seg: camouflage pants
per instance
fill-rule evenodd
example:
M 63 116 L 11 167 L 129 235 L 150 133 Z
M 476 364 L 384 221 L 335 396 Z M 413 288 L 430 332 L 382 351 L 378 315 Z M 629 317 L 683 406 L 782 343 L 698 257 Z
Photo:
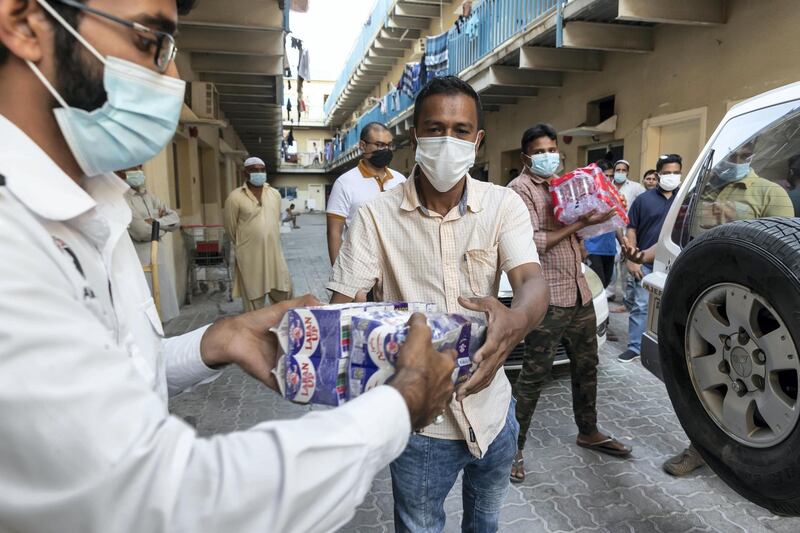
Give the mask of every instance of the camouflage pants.
M 542 324 L 526 337 L 526 349 L 522 369 L 513 387 L 513 395 L 517 399 L 516 414 L 520 427 L 518 446 L 521 451 L 524 447 L 528 429 L 544 383 L 549 378 L 559 343 L 563 343 L 570 360 L 571 379 L 574 417 L 580 433 L 590 434 L 597 430 L 597 418 L 596 407 L 598 351 L 596 335 L 596 319 L 593 305 L 580 306 L 566 308 L 550 306 Z

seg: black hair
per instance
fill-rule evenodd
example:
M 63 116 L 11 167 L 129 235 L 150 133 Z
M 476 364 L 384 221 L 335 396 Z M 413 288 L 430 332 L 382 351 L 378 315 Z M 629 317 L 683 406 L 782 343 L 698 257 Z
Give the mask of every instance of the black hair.
M 431 79 L 420 91 L 416 97 L 413 116 L 413 125 L 417 129 L 422 105 L 426 99 L 432 96 L 441 94 L 448 95 L 454 95 L 463 94 L 473 99 L 475 103 L 478 122 L 477 129 L 482 131 L 483 127 L 483 111 L 480 98 L 476 91 L 466 82 L 455 76 L 445 76 Z
M 77 23 L 80 13 L 77 9 L 61 4 L 55 1 L 52 6 L 73 28 L 77 28 Z M 177 9 L 179 15 L 187 15 L 195 6 L 197 0 L 176 0 Z M 2 66 L 8 58 L 10 54 L 8 49 L 0 42 L 0 66 Z M 63 31 L 68 31 L 54 20 L 56 31 Z M 85 3 L 85 0 L 75 0 L 81 3 Z M 48 16 L 51 18 L 48 12 Z
M 363 127 L 360 134 L 360 141 L 367 142 L 370 133 L 375 130 L 381 130 L 385 131 L 390 132 L 389 128 L 385 124 L 378 122 L 370 122 Z
M 609 161 L 605 159 L 602 159 L 595 162 L 595 164 L 604 172 L 612 168 L 612 166 Z
M 661 170 L 665 165 L 673 163 L 677 163 L 682 167 L 682 159 L 680 155 L 676 154 L 667 154 L 659 156 L 656 165 L 656 171 L 660 173 Z
M 657 173 L 657 170 L 655 169 L 647 169 L 649 170 L 645 171 L 642 177 L 642 179 L 646 178 L 649 174 L 656 173 Z
M 552 140 L 557 142 L 557 134 L 555 129 L 550 124 L 544 123 L 538 123 L 526 130 L 523 134 L 521 141 L 521 150 L 524 154 L 528 144 L 542 137 L 547 137 Z

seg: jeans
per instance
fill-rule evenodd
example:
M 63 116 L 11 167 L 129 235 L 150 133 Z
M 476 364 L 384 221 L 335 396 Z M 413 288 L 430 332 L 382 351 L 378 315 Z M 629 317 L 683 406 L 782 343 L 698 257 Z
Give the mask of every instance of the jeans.
M 641 354 L 641 340 L 645 330 L 648 310 L 649 294 L 642 284 L 641 280 L 636 280 L 634 276 L 628 272 L 626 267 L 626 287 L 624 300 L 624 304 L 629 313 L 629 338 L 628 349 L 638 354 Z M 644 277 L 652 272 L 652 265 L 642 265 L 641 270 Z
M 465 441 L 438 439 L 413 433 L 403 454 L 391 464 L 392 484 L 393 488 L 395 531 L 405 533 L 437 533 L 443 530 L 446 520 L 444 501 L 456 481 L 458 475 L 463 469 L 462 490 L 463 513 L 462 532 L 492 533 L 497 531 L 500 511 L 508 492 L 511 465 L 516 452 L 519 427 L 515 415 L 515 402 L 512 398 L 503 428 L 481 459 L 475 458 L 468 449 Z

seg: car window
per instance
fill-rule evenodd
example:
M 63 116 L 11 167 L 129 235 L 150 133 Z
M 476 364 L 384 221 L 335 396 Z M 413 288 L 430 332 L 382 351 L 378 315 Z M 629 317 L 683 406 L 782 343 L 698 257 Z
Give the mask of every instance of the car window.
M 676 226 L 672 239 L 684 246 L 691 239 L 719 225 L 739 220 L 749 220 L 774 216 L 785 217 L 800 216 L 795 210 L 790 196 L 795 179 L 790 167 L 800 167 L 800 101 L 793 101 L 748 113 L 730 120 L 715 139 L 684 203 L 685 209 L 680 231 Z

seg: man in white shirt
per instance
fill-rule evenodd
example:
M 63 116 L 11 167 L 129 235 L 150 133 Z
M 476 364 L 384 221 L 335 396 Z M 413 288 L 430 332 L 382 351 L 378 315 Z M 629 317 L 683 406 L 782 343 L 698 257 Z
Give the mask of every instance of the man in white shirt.
M 329 257 L 332 265 L 335 263 L 346 231 L 351 225 L 360 205 L 381 193 L 402 184 L 405 180 L 404 176 L 388 167 L 392 160 L 394 148 L 392 134 L 383 123 L 373 122 L 366 125 L 361 132 L 359 146 L 363 155 L 357 166 L 339 177 L 334 184 L 327 205 L 327 233 Z
M 263 531 L 299 532 L 336 530 L 352 516 L 376 473 L 403 451 L 411 430 L 427 425 L 444 407 L 452 391 L 453 355 L 433 352 L 423 318 L 415 318 L 393 385 L 379 387 L 339 409 L 315 412 L 298 420 L 264 423 L 246 431 L 201 440 L 187 424 L 167 413 L 167 398 L 198 383 L 214 379 L 222 366 L 233 362 L 272 388 L 277 340 L 267 331 L 289 307 L 317 303 L 310 296 L 223 321 L 166 341 L 127 227 L 132 217 L 124 197 L 129 187 L 111 172 L 137 165 L 169 142 L 180 114 L 183 87 L 173 63 L 172 36 L 177 27 L 176 0 L 92 0 L 87 4 L 66 0 L 0 1 L 0 208 L 0 449 L 0 531 L 72 532 Z M 136 128 L 113 127 L 119 116 L 137 122 Z M 145 35 L 153 46 L 139 46 Z

